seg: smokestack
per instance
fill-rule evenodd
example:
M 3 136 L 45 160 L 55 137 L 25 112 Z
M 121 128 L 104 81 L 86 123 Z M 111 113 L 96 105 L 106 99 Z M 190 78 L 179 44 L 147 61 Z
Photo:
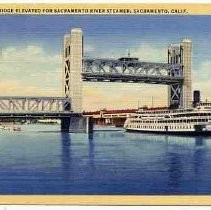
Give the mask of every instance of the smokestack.
M 200 103 L 201 99 L 200 95 L 200 91 L 198 90 L 194 90 L 193 95 L 193 106 L 196 107 L 196 105 Z

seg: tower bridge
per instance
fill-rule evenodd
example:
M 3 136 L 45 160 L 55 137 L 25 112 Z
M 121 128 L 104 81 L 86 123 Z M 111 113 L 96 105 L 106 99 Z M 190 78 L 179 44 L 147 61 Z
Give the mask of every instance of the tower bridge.
M 168 85 L 168 105 L 171 107 L 183 107 L 187 108 L 192 106 L 192 98 L 191 64 L 192 42 L 187 39 L 182 40 L 182 42 L 178 44 L 170 44 L 167 50 L 167 58 L 168 62 L 164 63 L 148 62 L 139 61 L 138 58 L 125 57 L 117 59 L 93 58 L 88 58 L 84 57 L 83 48 L 83 33 L 81 29 L 72 29 L 71 33 L 64 36 L 63 65 L 64 63 L 64 87 L 65 97 L 69 97 L 73 100 L 71 104 L 74 112 L 82 112 L 82 81 L 103 82 L 128 82 L 139 83 L 162 84 Z
M 127 82 L 138 83 L 163 84 L 168 86 L 168 105 L 175 107 L 190 107 L 192 103 L 191 95 L 192 91 L 191 87 L 192 83 L 191 76 L 191 64 L 192 42 L 187 39 L 182 40 L 182 42 L 178 44 L 170 44 L 167 50 L 167 56 L 168 62 L 164 63 L 148 62 L 141 61 L 137 58 L 125 57 L 117 59 L 93 58 L 86 58 L 84 55 L 83 31 L 79 28 L 73 28 L 71 32 L 65 35 L 63 45 L 63 60 L 62 64 L 63 84 L 64 97 L 4 97 L 0 97 L 0 117 L 10 116 L 17 117 L 25 117 L 26 118 L 30 116 L 37 118 L 42 117 L 52 117 L 62 119 L 61 130 L 68 132 L 71 125 L 71 119 L 78 116 L 78 121 L 83 118 L 82 114 L 83 110 L 82 105 L 82 81 L 103 82 Z M 79 124 L 74 121 L 73 121 L 72 125 Z M 84 125 L 89 125 L 88 120 Z

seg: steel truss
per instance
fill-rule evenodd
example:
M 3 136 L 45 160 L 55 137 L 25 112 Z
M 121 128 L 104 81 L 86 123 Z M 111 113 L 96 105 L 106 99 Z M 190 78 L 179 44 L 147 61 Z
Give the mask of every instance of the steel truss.
M 169 97 L 170 101 L 170 107 L 178 108 L 178 106 L 182 104 L 182 89 L 183 91 L 182 85 L 178 84 L 174 84 L 169 86 L 170 90 L 170 97 L 169 95 L 170 99 Z
M 71 61 L 67 60 L 65 62 L 65 70 L 64 68 L 65 72 L 65 76 L 64 81 L 65 79 L 64 84 L 65 82 L 64 86 L 65 90 L 63 91 L 65 91 L 65 95 L 66 97 L 70 97 L 70 62 Z
M 182 68 L 181 64 L 156 63 L 148 62 L 142 62 L 137 60 L 133 60 L 127 61 L 119 59 L 115 60 L 116 59 L 95 59 L 85 58 L 83 64 L 83 71 L 82 76 L 83 80 L 88 81 L 106 81 L 113 82 L 111 81 L 130 82 L 143 82 L 147 83 L 166 84 L 170 85 L 171 84 L 182 84 L 183 80 L 183 75 Z
M 43 112 L 47 113 L 56 112 L 69 112 L 71 111 L 71 107 L 70 105 L 71 103 L 69 98 L 57 97 L 26 97 L 6 96 L 1 96 L 0 99 L 0 112 Z

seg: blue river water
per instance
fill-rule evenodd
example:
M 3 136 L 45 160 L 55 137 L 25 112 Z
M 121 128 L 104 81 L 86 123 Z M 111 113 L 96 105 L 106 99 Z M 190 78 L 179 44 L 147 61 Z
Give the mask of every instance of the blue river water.
M 183 194 L 211 194 L 211 137 L 193 137 L 130 133 L 123 131 L 99 131 L 89 136 L 86 134 L 71 134 L 59 133 L 59 125 L 43 125 L 34 124 L 22 126 L 22 131 L 18 132 L 0 131 L 0 194 L 84 194 L 89 195 L 98 194 L 113 195 L 117 194 L 138 195 Z

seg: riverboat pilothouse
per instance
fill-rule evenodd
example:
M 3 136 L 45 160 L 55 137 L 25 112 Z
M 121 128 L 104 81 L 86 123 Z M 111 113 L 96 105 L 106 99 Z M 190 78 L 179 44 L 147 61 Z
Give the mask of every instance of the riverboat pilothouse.
M 207 102 L 201 102 L 195 107 L 187 109 L 169 109 L 165 108 L 145 109 L 140 109 L 135 113 L 128 116 L 125 122 L 124 127 L 127 131 L 151 132 L 161 133 L 178 134 L 184 134 L 211 135 L 211 103 Z

